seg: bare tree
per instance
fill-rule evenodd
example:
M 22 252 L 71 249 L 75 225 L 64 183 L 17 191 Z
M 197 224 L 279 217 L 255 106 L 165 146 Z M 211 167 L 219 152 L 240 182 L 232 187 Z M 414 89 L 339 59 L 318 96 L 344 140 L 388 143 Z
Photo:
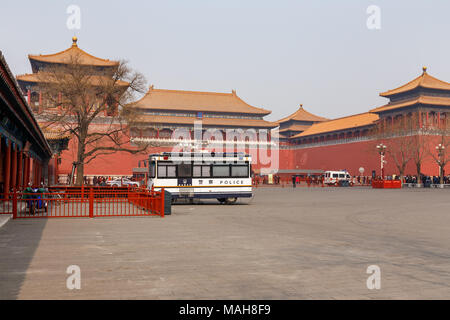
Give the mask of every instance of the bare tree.
M 410 118 L 411 125 L 413 130 L 412 134 L 410 138 L 410 147 L 412 158 L 416 168 L 417 179 L 417 183 L 421 185 L 421 171 L 423 163 L 429 155 L 427 148 L 429 144 L 430 136 L 420 128 L 420 122 L 419 111 L 412 114 Z
M 413 125 L 409 118 L 400 118 L 392 122 L 382 120 L 377 123 L 372 130 L 372 134 L 379 142 L 383 141 L 383 143 L 387 145 L 386 152 L 394 163 L 398 171 L 401 180 L 402 182 L 405 173 L 407 164 L 412 160 L 413 156 L 411 150 L 411 136 L 413 132 Z M 376 148 L 371 148 L 372 150 L 376 150 Z
M 444 184 L 444 169 L 446 165 L 450 162 L 450 153 L 448 149 L 450 148 L 450 113 L 445 113 L 445 116 L 439 124 L 435 130 L 436 133 L 439 137 L 438 142 L 440 146 L 434 146 L 433 144 L 429 144 L 429 148 L 428 152 L 432 159 L 436 162 L 440 169 L 440 184 Z
M 125 61 L 121 61 L 115 68 L 99 69 L 83 64 L 80 56 L 73 55 L 66 63 L 46 68 L 38 72 L 40 90 L 44 93 L 44 97 L 48 106 L 53 106 L 53 108 L 45 108 L 38 116 L 39 120 L 44 122 L 46 127 L 56 128 L 62 133 L 70 133 L 75 139 L 77 145 L 76 156 L 77 173 L 76 184 L 80 186 L 83 182 L 85 165 L 101 155 L 110 155 L 119 151 L 135 154 L 145 152 L 150 145 L 145 144 L 134 147 L 130 146 L 130 128 L 135 122 L 138 116 L 129 105 L 134 99 L 136 94 L 146 92 L 145 79 L 141 74 L 130 69 Z

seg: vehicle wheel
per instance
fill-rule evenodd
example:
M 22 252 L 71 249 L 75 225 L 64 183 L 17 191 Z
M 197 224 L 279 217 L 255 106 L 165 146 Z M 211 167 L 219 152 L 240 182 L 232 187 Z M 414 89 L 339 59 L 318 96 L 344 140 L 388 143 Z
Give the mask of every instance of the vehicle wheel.
M 233 198 L 227 198 L 225 202 L 225 203 L 229 205 L 232 204 L 236 203 L 237 199 L 237 197 Z
M 222 204 L 226 202 L 227 199 L 225 198 L 218 198 L 217 200 Z

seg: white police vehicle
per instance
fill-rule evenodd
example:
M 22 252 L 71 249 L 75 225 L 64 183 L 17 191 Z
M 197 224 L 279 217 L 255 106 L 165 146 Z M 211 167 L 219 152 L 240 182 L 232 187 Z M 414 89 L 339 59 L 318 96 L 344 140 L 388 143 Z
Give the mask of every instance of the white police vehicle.
M 172 194 L 173 199 L 185 198 L 190 199 L 198 198 L 203 199 L 216 199 L 221 203 L 230 204 L 236 202 L 238 198 L 252 198 L 251 165 L 251 156 L 241 153 L 177 152 L 172 153 L 167 153 L 153 154 L 149 156 L 149 176 L 148 188 L 153 188 L 158 191 L 163 188 Z

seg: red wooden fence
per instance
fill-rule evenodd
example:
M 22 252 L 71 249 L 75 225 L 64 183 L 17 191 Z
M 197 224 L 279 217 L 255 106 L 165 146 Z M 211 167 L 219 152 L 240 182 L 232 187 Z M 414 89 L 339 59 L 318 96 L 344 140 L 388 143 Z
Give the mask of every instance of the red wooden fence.
M 88 217 L 92 218 L 97 217 L 128 216 L 157 216 L 164 217 L 164 189 L 159 192 L 140 188 L 82 187 L 68 187 L 60 188 L 49 188 L 50 193 L 38 193 L 16 192 L 6 194 L 4 198 L 0 200 L 0 214 L 12 214 L 14 219 L 19 218 L 41 218 Z

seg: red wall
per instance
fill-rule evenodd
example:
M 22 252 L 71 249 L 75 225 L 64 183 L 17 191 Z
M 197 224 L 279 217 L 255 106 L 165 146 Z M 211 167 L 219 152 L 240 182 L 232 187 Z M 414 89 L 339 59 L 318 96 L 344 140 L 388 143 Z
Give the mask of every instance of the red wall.
M 378 141 L 364 141 L 344 144 L 298 149 L 283 149 L 279 150 L 278 164 L 274 163 L 275 166 L 280 169 L 309 169 L 334 170 L 347 169 L 351 175 L 359 176 L 359 168 L 363 167 L 365 171 L 364 175 L 371 175 L 372 170 L 376 170 L 378 176 L 380 173 L 380 157 L 375 148 Z M 102 156 L 98 157 L 86 166 L 85 171 L 85 175 L 132 175 L 132 169 L 138 166 L 138 160 L 147 159 L 149 153 L 169 152 L 173 149 L 170 147 L 156 147 L 150 149 L 148 153 L 135 155 L 124 152 L 118 152 L 114 155 Z M 59 168 L 59 174 L 66 174 L 70 173 L 72 166 L 72 162 L 76 160 L 73 139 L 69 145 L 69 150 L 64 151 L 62 155 L 62 162 Z M 429 156 L 424 163 L 422 169 L 422 173 L 429 175 L 439 175 L 439 170 L 437 165 Z M 385 167 L 385 175 L 398 174 L 398 171 L 392 159 L 387 155 L 386 157 L 387 163 Z M 416 175 L 416 170 L 412 160 L 407 167 L 406 174 Z M 273 164 L 263 165 L 260 163 L 255 163 L 252 168 L 259 169 L 262 167 L 268 167 Z M 430 140 L 430 147 L 432 150 L 437 143 L 438 137 Z M 450 173 L 450 163 L 446 168 L 446 174 Z M 389 140 L 385 142 L 389 148 Z
M 294 167 L 284 169 L 308 169 L 337 170 L 344 169 L 348 170 L 350 174 L 356 176 L 360 175 L 359 168 L 362 167 L 365 169 L 364 174 L 370 176 L 373 169 L 376 170 L 377 175 L 380 175 L 380 156 L 376 150 L 376 146 L 379 141 L 364 141 L 344 144 L 298 149 L 293 151 L 294 163 Z M 428 155 L 424 161 L 421 170 L 423 174 L 430 175 L 439 175 L 439 168 L 435 161 Z M 385 158 L 387 162 L 385 165 L 385 174 L 390 175 L 394 174 L 398 175 L 398 170 L 393 159 L 387 154 Z M 416 168 L 412 160 L 407 164 L 405 175 L 416 175 Z M 433 138 L 429 143 L 429 147 L 432 151 L 437 143 L 437 138 Z M 450 173 L 450 165 L 447 165 L 445 169 L 446 174 Z M 389 148 L 389 141 L 384 142 Z

